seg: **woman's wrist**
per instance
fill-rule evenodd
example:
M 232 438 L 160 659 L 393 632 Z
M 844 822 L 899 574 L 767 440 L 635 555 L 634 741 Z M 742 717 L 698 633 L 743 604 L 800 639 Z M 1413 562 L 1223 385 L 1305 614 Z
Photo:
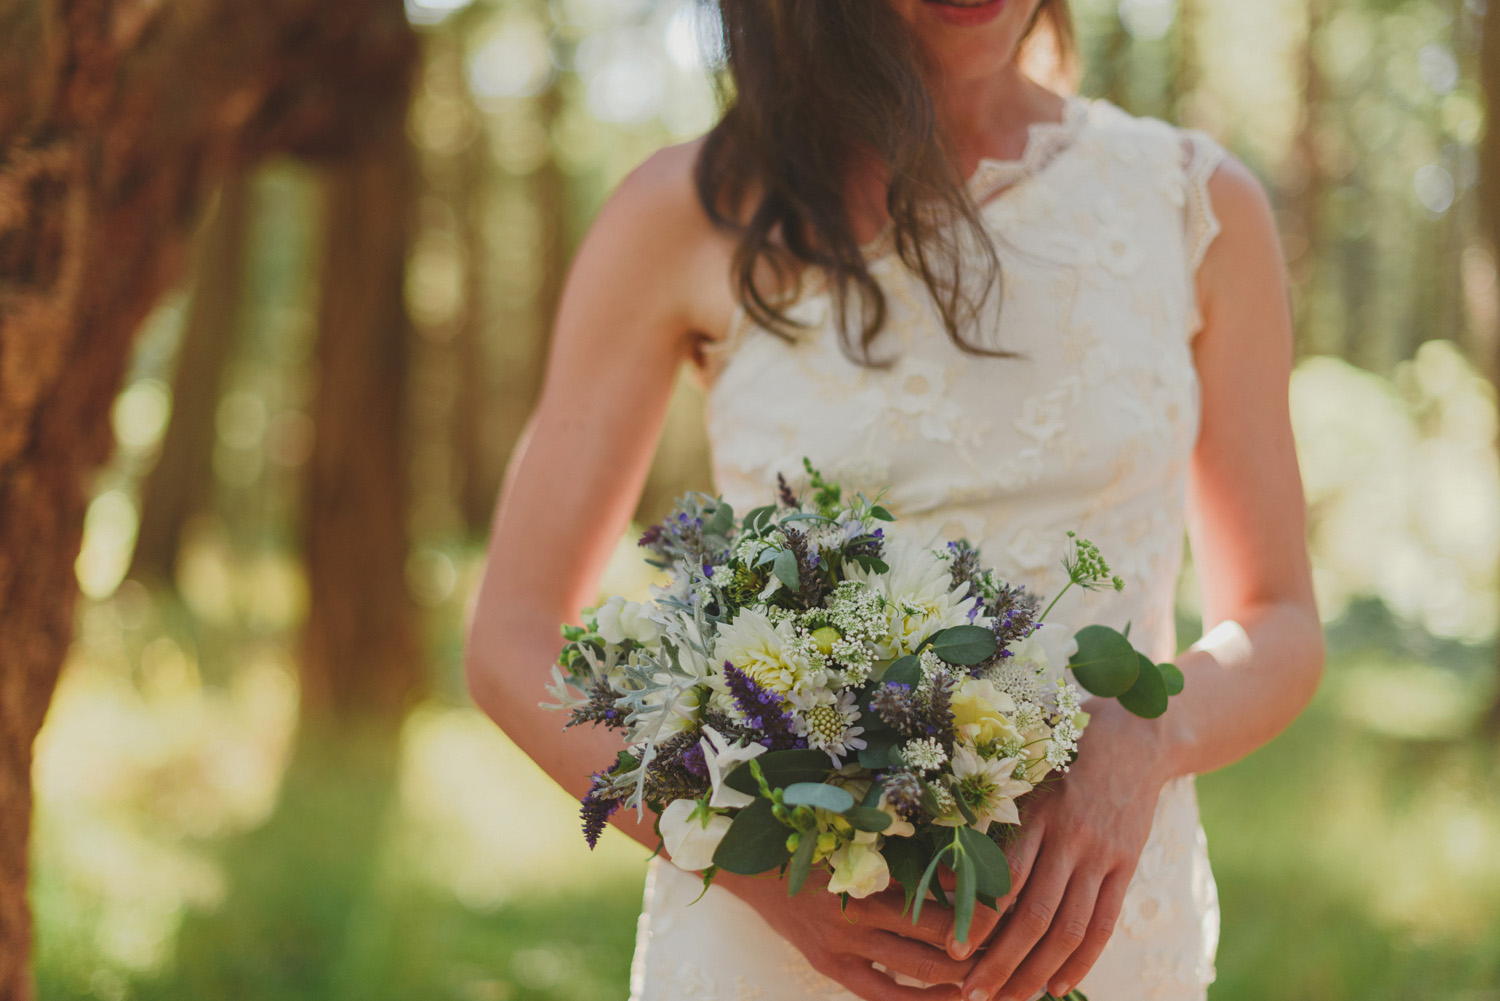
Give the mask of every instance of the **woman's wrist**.
M 1095 699 L 1083 707 L 1090 713 L 1090 720 L 1080 743 L 1087 747 L 1092 736 L 1097 744 L 1109 746 L 1108 758 L 1117 763 L 1128 762 L 1140 770 L 1135 781 L 1156 791 L 1168 782 L 1184 773 L 1185 751 L 1189 740 L 1186 729 L 1176 720 L 1171 718 L 1171 709 L 1161 717 L 1147 719 L 1133 714 L 1114 699 Z

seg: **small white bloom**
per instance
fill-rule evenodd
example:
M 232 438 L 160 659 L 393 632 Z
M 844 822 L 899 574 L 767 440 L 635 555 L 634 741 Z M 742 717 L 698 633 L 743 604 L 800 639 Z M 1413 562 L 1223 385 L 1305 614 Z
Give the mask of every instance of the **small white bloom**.
M 833 875 L 826 889 L 833 893 L 847 893 L 856 898 L 862 898 L 884 890 L 889 886 L 891 878 L 888 865 L 882 854 L 871 845 L 853 842 L 834 851 L 828 858 L 833 867 Z
M 736 744 L 731 746 L 725 737 L 712 727 L 705 724 L 700 742 L 712 786 L 712 793 L 708 805 L 717 808 L 738 808 L 750 805 L 754 797 L 727 786 L 723 780 L 741 764 L 754 758 L 765 752 L 766 748 L 760 744 Z
M 649 615 L 649 609 L 641 603 L 628 601 L 621 596 L 616 595 L 608 599 L 604 605 L 597 609 L 596 616 L 599 633 L 608 643 L 619 644 L 628 639 L 647 645 L 654 643 L 660 637 L 660 626 Z
M 1033 789 L 1031 783 L 1013 777 L 1020 759 L 1007 757 L 986 760 L 971 747 L 961 744 L 955 747 L 952 770 L 959 793 L 976 816 L 975 829 L 985 833 L 992 821 L 1018 825 L 1020 819 L 1015 800 Z M 963 822 L 961 817 L 955 821 L 951 817 L 938 821 L 946 826 L 960 826 Z
M 798 734 L 806 738 L 810 748 L 827 752 L 835 768 L 842 766 L 842 758 L 866 746 L 866 741 L 859 736 L 865 729 L 855 724 L 861 717 L 853 692 L 845 689 L 837 694 L 823 687 L 804 693 L 791 693 L 788 697 L 796 710 L 794 721 Z
M 673 865 L 688 871 L 699 871 L 711 865 L 714 853 L 731 825 L 730 817 L 710 809 L 704 809 L 698 800 L 679 799 L 672 801 L 660 815 L 660 828 L 663 842 Z
M 924 772 L 933 771 L 941 767 L 948 759 L 947 753 L 935 738 L 927 737 L 913 739 L 903 745 L 900 752 L 903 762 L 911 768 Z

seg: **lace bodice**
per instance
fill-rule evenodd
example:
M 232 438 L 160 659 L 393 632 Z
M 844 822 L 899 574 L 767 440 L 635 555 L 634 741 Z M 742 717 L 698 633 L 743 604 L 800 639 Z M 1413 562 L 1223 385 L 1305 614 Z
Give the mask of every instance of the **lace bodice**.
M 1095 541 L 1125 583 L 1124 591 L 1069 592 L 1049 618 L 1067 625 L 1129 623 L 1137 646 L 1160 661 L 1174 656 L 1173 596 L 1182 558 L 1186 467 L 1198 429 L 1199 397 L 1191 343 L 1200 326 L 1193 276 L 1218 228 L 1205 187 L 1224 150 L 1204 133 L 1130 115 L 1106 101 L 1069 97 L 1062 122 L 1033 125 L 1024 156 L 1014 161 L 982 160 L 968 183 L 1001 260 L 1004 281 L 980 313 L 982 342 L 1017 355 L 998 359 L 963 353 L 947 337 L 921 280 L 903 268 L 884 232 L 865 248 L 888 302 L 888 321 L 872 348 L 887 368 L 862 367 L 841 349 L 828 291 L 809 283 L 791 309 L 809 327 L 791 343 L 758 328 L 740 311 L 725 338 L 706 351 L 703 370 L 715 487 L 738 510 L 766 502 L 780 473 L 798 483 L 804 456 L 846 485 L 871 490 L 886 486 L 897 529 L 933 541 L 967 536 L 1000 574 L 1050 597 L 1065 580 L 1060 563 L 1069 529 Z M 1167 786 L 1115 936 L 1081 989 L 1100 1001 L 1204 997 L 1217 937 L 1217 906 L 1190 777 Z M 699 892 L 696 878 L 660 864 L 653 873 L 636 972 L 637 998 L 846 997 L 727 892 L 711 890 L 686 916 L 676 912 Z M 736 960 L 748 942 L 777 956 Z M 721 936 L 710 963 L 703 936 Z

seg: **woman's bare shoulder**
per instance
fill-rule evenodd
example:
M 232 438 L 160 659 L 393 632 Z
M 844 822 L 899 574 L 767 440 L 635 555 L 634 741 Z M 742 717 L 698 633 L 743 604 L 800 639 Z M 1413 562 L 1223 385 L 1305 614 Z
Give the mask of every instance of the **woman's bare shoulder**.
M 612 272 L 610 283 L 620 289 L 629 289 L 631 302 L 673 325 L 679 333 L 701 334 L 728 320 L 733 308 L 728 277 L 734 239 L 714 225 L 701 205 L 696 186 L 696 164 L 703 137 L 658 149 L 627 174 L 615 188 L 596 217 L 580 251 L 580 264 L 607 268 Z

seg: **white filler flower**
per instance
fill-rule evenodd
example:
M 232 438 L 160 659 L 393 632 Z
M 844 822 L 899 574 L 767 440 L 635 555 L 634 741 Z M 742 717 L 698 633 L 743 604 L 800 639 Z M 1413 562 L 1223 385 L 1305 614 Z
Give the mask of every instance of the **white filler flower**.
M 682 869 L 690 871 L 702 870 L 712 864 L 713 855 L 731 825 L 731 819 L 727 816 L 702 807 L 698 800 L 679 799 L 672 801 L 660 815 L 660 829 L 664 845 L 673 864 Z

